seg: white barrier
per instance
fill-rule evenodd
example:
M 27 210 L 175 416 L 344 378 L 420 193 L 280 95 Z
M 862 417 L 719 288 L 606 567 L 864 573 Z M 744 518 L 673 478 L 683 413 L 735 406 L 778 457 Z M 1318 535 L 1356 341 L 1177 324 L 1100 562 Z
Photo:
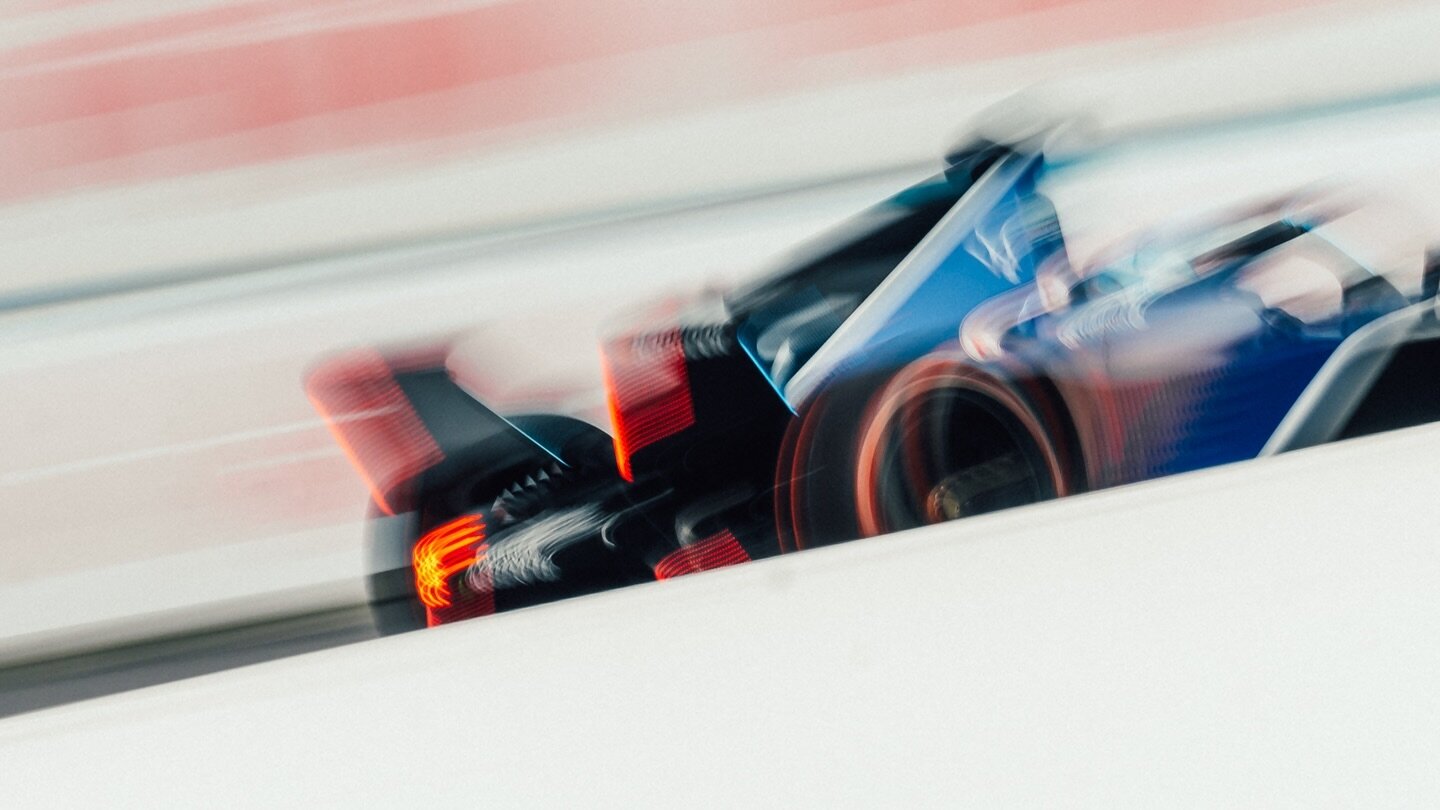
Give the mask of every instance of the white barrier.
M 1440 797 L 1440 712 L 1433 686 L 1440 671 L 1439 551 L 1432 515 L 1440 430 L 1429 426 L 891 536 L 290 659 L 10 719 L 0 724 L 0 788 L 14 806 L 374 805 L 675 806 L 1174 806 L 1433 805 Z

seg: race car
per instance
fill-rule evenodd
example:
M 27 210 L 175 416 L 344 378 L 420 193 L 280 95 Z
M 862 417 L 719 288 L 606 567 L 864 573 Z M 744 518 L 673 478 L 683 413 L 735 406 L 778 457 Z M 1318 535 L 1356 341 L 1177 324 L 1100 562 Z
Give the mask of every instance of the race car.
M 970 309 L 951 339 L 892 374 L 889 368 L 836 383 L 808 403 L 791 445 L 781 453 L 792 467 L 776 481 L 788 514 L 777 528 L 788 548 L 900 530 L 1093 489 L 1124 484 L 1440 419 L 1440 351 L 1434 308 L 1440 263 L 1404 225 L 1404 213 L 1318 195 L 1295 195 L 1180 231 L 1151 233 L 1079 268 L 1057 250 L 1040 262 L 1029 280 Z
M 1073 263 L 1056 212 L 1044 193 L 1047 164 L 1043 137 L 1004 141 L 979 138 L 948 154 L 943 171 L 875 206 L 781 269 L 741 288 L 658 304 L 643 319 L 602 339 L 608 430 L 570 414 L 496 412 L 472 395 L 447 363 L 447 353 L 357 351 L 324 362 L 307 379 L 308 394 L 371 489 L 371 594 L 378 626 L 388 632 L 433 625 L 1024 504 L 1440 418 L 1435 302 L 1439 263 L 1420 249 L 1395 255 L 1398 243 L 1368 209 L 1309 194 L 1283 200 L 1177 232 L 1152 232 L 1099 262 Z

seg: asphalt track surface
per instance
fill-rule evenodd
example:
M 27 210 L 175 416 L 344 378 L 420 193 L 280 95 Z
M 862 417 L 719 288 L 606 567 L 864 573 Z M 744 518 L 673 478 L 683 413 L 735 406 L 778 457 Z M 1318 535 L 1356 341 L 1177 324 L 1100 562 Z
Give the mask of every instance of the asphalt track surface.
M 164 683 L 371 639 L 377 637 L 367 609 L 359 606 L 262 624 L 218 629 L 201 634 L 188 634 L 0 669 L 0 717 L 4 717 Z

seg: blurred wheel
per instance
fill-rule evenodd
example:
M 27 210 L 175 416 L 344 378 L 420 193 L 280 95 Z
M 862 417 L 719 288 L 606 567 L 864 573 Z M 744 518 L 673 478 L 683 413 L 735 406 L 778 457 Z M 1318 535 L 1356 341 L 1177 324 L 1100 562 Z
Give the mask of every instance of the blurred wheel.
M 857 461 L 857 426 L 867 423 L 866 414 L 875 390 L 883 386 L 891 371 L 854 377 L 830 386 L 800 412 L 787 431 L 780 451 L 776 474 L 775 505 L 777 537 L 782 552 L 852 540 L 863 535 L 856 519 L 857 505 L 853 497 L 854 472 Z
M 859 533 L 870 536 L 977 515 L 1066 495 L 1077 489 L 1078 480 L 1059 410 L 1043 385 L 1019 383 L 977 367 L 956 355 L 941 354 L 921 359 L 902 370 L 878 393 L 861 431 L 852 481 Z

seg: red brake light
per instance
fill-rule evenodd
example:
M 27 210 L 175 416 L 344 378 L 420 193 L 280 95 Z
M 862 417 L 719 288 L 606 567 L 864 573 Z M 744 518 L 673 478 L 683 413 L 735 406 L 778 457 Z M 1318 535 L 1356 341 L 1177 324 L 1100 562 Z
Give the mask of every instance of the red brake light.
M 394 490 L 444 459 L 443 453 L 396 382 L 391 368 L 379 353 L 367 350 L 341 357 L 318 369 L 307 381 L 307 392 L 313 404 L 325 419 L 333 436 L 369 488 L 377 506 L 387 514 L 395 514 L 403 505 L 396 502 Z
M 724 567 L 750 561 L 750 557 L 730 530 L 726 529 L 668 554 L 655 565 L 656 580 L 661 580 L 692 573 Z
M 627 336 L 607 342 L 601 354 L 619 472 L 627 480 L 633 480 L 631 457 L 638 450 L 681 431 L 696 423 L 681 335 L 678 328 L 667 332 Z
M 450 585 L 451 577 L 484 561 L 489 549 L 485 539 L 485 525 L 482 515 L 466 515 L 446 523 L 424 535 L 416 544 L 412 552 L 412 565 L 417 596 L 426 607 L 428 623 L 433 626 L 443 620 L 451 620 L 494 612 L 494 598 L 486 570 L 483 585 L 463 604 L 457 606 Z

